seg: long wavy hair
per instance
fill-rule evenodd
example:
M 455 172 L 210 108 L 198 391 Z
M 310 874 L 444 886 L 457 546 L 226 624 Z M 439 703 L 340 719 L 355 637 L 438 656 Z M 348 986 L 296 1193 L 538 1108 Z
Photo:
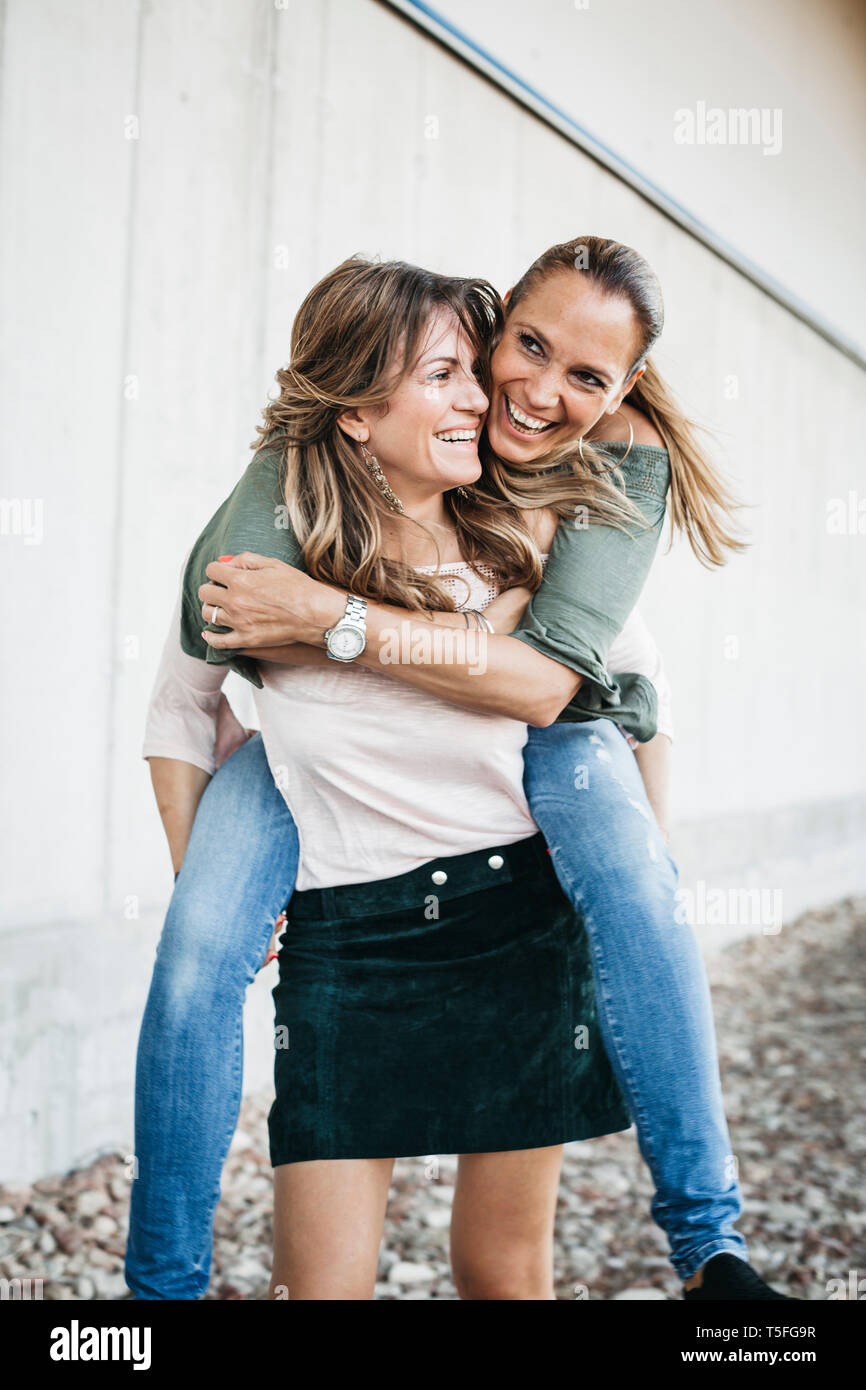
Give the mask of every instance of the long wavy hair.
M 664 308 L 660 282 L 644 257 L 631 247 L 599 236 L 583 236 L 555 245 L 538 257 L 514 286 L 507 309 L 509 316 L 525 296 L 552 274 L 564 271 L 585 276 L 608 295 L 627 299 L 632 307 L 639 333 L 639 351 L 626 376 L 644 366 L 645 372 L 625 398 L 650 420 L 664 440 L 670 458 L 671 472 L 669 512 L 672 542 L 676 532 L 686 536 L 697 559 L 708 568 L 725 563 L 725 551 L 740 552 L 749 544 L 730 525 L 731 516 L 745 505 L 737 499 L 697 438 L 696 427 L 684 412 L 649 354 L 660 336 L 664 323 Z M 569 442 L 553 452 L 547 461 L 568 468 L 577 447 Z
M 388 602 L 412 609 L 454 610 L 455 600 L 435 577 L 382 554 L 381 521 L 389 512 L 384 497 L 336 420 L 345 409 L 386 405 L 398 384 L 420 355 L 434 315 L 443 309 L 453 313 L 476 355 L 479 381 L 487 396 L 491 395 L 490 354 L 503 329 L 503 303 L 487 281 L 443 276 L 403 262 L 374 262 L 354 255 L 330 272 L 306 296 L 292 326 L 290 363 L 277 372 L 278 395 L 265 408 L 254 449 L 279 449 L 282 486 L 289 518 L 311 576 L 376 601 Z M 478 482 L 446 493 L 446 505 L 455 526 L 460 553 L 470 564 L 491 566 L 502 589 L 521 584 L 535 590 L 544 576 L 538 552 L 521 509 L 550 506 L 562 519 L 576 516 L 612 525 L 647 524 L 610 478 L 601 475 L 603 457 L 585 448 L 586 459 L 565 475 L 536 464 L 531 481 L 503 460 L 489 460 Z M 418 521 L 433 542 L 436 536 Z

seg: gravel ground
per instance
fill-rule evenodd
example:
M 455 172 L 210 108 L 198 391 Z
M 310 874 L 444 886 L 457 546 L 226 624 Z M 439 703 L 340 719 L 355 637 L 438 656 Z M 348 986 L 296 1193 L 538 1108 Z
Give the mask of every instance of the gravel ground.
M 866 1278 L 864 1190 L 866 1014 L 862 992 L 866 961 L 866 899 L 847 900 L 785 926 L 780 934 L 740 942 L 714 958 L 708 967 L 713 993 L 727 1112 L 746 1202 L 741 1225 L 754 1266 L 780 1290 L 808 1300 L 828 1299 L 831 1279 Z M 666 1242 L 647 1212 L 652 1192 L 632 1131 L 566 1146 L 556 1225 L 557 1297 L 603 1299 L 678 1299 L 680 1285 L 666 1258 Z M 87 1168 L 33 1184 L 0 1186 L 0 1278 L 42 1279 L 44 1299 L 121 1299 L 127 1292 L 122 1272 L 129 1191 L 121 1154 L 108 1154 Z M 269 1095 L 248 1098 L 228 1162 L 216 1224 L 214 1267 L 208 1299 L 264 1299 L 268 1286 L 271 1231 L 271 1180 L 266 1125 Z M 375 1296 L 387 1300 L 457 1298 L 448 1268 L 448 1231 L 456 1158 L 397 1160 Z

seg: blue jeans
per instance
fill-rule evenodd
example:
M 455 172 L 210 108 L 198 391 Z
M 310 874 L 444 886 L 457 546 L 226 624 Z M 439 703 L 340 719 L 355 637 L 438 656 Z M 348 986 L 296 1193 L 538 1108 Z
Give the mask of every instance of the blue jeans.
M 220 1194 L 221 1173 L 238 1118 L 242 1091 L 243 1053 L 243 1007 L 246 988 L 261 967 L 278 916 L 292 895 L 298 866 L 298 837 L 294 820 L 270 773 L 260 734 L 243 744 L 218 770 L 203 794 L 161 935 L 138 1043 L 135 1086 L 135 1159 L 125 1277 L 136 1298 L 144 1300 L 197 1299 L 206 1291 L 210 1275 L 213 1218 Z
M 742 1207 L 722 1104 L 709 993 L 700 954 L 689 926 L 675 918 L 677 872 L 647 802 L 633 753 L 619 730 L 607 720 L 530 729 L 525 755 L 525 787 L 533 815 L 546 838 L 560 884 L 584 916 L 592 950 L 598 1012 L 605 1046 L 637 1127 L 639 1145 L 657 1186 L 651 1212 L 668 1237 L 673 1265 L 683 1280 L 720 1250 L 746 1257 L 744 1239 L 732 1229 Z M 221 766 L 202 798 L 160 941 L 138 1046 L 135 1103 L 136 1176 L 132 1188 L 126 1279 L 137 1299 L 198 1299 L 206 1291 L 210 1269 L 213 1215 L 219 1198 L 221 1173 L 239 1112 L 242 1078 L 242 1011 L 245 989 L 262 963 L 276 918 L 291 898 L 297 869 L 298 839 L 293 819 L 270 773 L 259 734 Z
M 544 729 L 530 728 L 524 756 L 524 787 L 533 817 L 545 837 L 562 890 L 583 917 L 591 946 L 598 1015 L 605 1047 L 636 1126 L 639 1147 L 657 1188 L 650 1209 L 669 1241 L 673 1266 L 684 1281 L 713 1255 L 726 1250 L 746 1260 L 745 1239 L 732 1228 L 743 1208 L 722 1100 L 710 995 L 698 944 L 676 901 L 678 871 L 651 810 L 634 754 L 620 730 L 607 719 L 578 724 L 558 723 Z

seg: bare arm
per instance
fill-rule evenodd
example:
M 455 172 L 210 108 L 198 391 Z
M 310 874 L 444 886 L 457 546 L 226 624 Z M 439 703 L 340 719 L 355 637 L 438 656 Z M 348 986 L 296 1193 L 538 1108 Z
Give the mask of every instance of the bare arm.
M 441 644 L 440 649 L 430 639 L 429 625 L 410 617 L 394 619 L 387 606 L 375 604 L 367 608 L 367 647 L 359 659 L 361 664 L 467 708 L 508 716 L 538 728 L 553 723 L 580 686 L 581 677 L 561 664 L 506 635 L 474 633 Z
M 503 715 L 540 728 L 552 724 L 579 687 L 581 676 L 506 635 L 489 634 L 467 630 L 462 615 L 441 614 L 445 618 L 459 617 L 459 623 L 439 623 L 402 609 L 370 603 L 367 609 L 367 646 L 357 662 L 465 708 Z M 333 589 L 334 601 L 316 642 L 253 648 L 243 647 L 243 630 L 231 632 L 228 645 L 266 661 L 302 665 L 334 665 L 320 643 L 326 628 L 334 625 L 345 612 L 346 595 Z M 207 640 L 220 636 L 208 633 Z
M 379 612 L 378 605 L 367 608 L 367 649 L 356 662 L 465 708 L 506 716 L 536 727 L 550 726 L 578 688 L 582 677 L 509 637 L 470 632 L 449 647 L 447 640 L 437 649 L 433 633 L 454 634 L 454 628 L 415 620 L 394 621 L 389 612 Z M 248 649 L 241 646 L 240 651 L 266 661 L 303 666 L 334 666 L 325 649 L 303 644 L 292 644 L 286 647 Z
M 177 759 L 161 757 L 149 757 L 149 763 L 153 788 L 168 844 L 174 873 L 179 872 L 188 844 L 198 805 L 211 776 L 198 766 Z
M 314 645 L 304 642 L 293 642 L 270 647 L 241 648 L 241 655 L 254 656 L 262 661 L 280 665 L 339 669 L 339 664 L 332 661 L 323 645 Z M 524 587 L 515 587 L 503 592 L 484 609 L 484 615 L 498 634 L 509 634 L 519 620 L 531 596 L 531 591 Z M 393 624 L 403 621 L 423 622 L 428 625 L 424 632 L 434 634 L 437 627 L 456 629 L 465 633 L 467 626 L 463 613 L 436 610 L 425 613 L 402 609 L 395 606 L 381 605 L 382 609 L 390 615 Z
M 663 835 L 666 843 L 669 839 L 669 804 L 671 749 L 671 740 L 664 734 L 659 733 L 651 741 L 635 746 L 634 753 L 650 804 Z

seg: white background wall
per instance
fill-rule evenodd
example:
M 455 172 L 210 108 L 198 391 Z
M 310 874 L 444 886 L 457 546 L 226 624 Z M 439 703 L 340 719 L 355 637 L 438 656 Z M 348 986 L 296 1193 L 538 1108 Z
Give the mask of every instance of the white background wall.
M 533 0 L 533 4 L 503 4 L 501 0 L 434 0 L 433 8 L 722 237 L 866 348 L 866 278 L 862 273 L 861 231 L 866 215 L 866 81 L 866 9 L 861 0 L 668 0 L 656 5 L 627 0 Z M 763 154 L 764 143 L 680 144 L 675 137 L 678 110 L 696 112 L 701 101 L 706 109 L 780 112 L 769 123 L 773 153 Z
M 264 0 L 85 0 L 6 4 L 0 163 L 3 384 L 3 498 L 42 500 L 45 535 L 30 545 L 8 510 L 0 545 L 4 669 L 0 747 L 4 776 L 0 1023 L 6 1064 L 0 1178 L 57 1170 L 107 1144 L 130 1144 L 134 1044 L 171 874 L 140 748 L 144 713 L 186 548 L 244 467 L 258 414 L 287 350 L 292 314 L 312 281 L 351 251 L 395 255 L 459 273 L 487 275 L 502 290 L 550 242 L 592 231 L 639 246 L 666 286 L 668 325 L 659 359 L 692 411 L 714 431 L 714 449 L 751 504 L 752 550 L 710 575 L 681 546 L 657 562 L 642 605 L 663 649 L 676 694 L 675 841 L 683 881 L 784 889 L 786 914 L 866 885 L 864 534 L 828 534 L 827 502 L 864 486 L 861 446 L 866 414 L 862 371 L 616 180 L 375 0 L 331 0 L 279 9 Z M 260 1083 L 270 1075 L 269 978 L 260 978 L 249 1011 L 248 1081 Z

